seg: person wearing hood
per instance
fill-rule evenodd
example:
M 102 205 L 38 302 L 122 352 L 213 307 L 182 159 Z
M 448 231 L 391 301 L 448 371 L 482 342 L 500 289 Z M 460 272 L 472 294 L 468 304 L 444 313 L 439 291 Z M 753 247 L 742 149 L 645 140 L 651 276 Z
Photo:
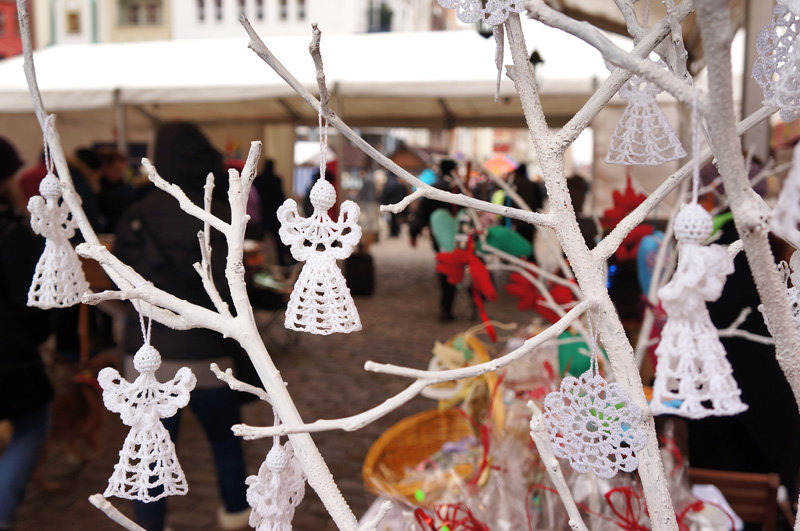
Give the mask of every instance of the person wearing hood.
M 246 527 L 249 514 L 245 485 L 246 473 L 241 441 L 231 433 L 231 426 L 241 422 L 239 396 L 210 372 L 208 364 L 215 362 L 224 370 L 233 366 L 235 357 L 243 355 L 235 342 L 207 329 L 175 331 L 153 321 L 150 343 L 162 354 L 162 364 L 157 374 L 159 381 L 167 381 L 182 366 L 189 366 L 197 377 L 197 384 L 191 395 L 190 406 L 203 428 L 210 444 L 217 470 L 219 488 L 224 506 L 218 510 L 219 525 L 225 530 Z M 117 256 L 157 287 L 192 303 L 210 308 L 207 295 L 191 265 L 202 260 L 196 234 L 204 227 L 201 221 L 181 211 L 175 199 L 164 191 L 154 190 L 140 201 L 131 205 L 119 221 L 114 251 Z M 230 219 L 230 210 L 226 198 L 227 187 L 222 156 L 195 125 L 183 121 L 161 125 L 156 136 L 154 165 L 164 179 L 180 187 L 195 204 L 202 205 L 206 176 L 213 171 L 216 179 L 211 211 L 222 219 Z M 212 229 L 212 272 L 221 296 L 230 303 L 224 272 L 227 247 L 223 236 Z M 149 531 L 161 531 L 165 523 L 166 499 L 147 504 L 136 502 L 136 522 Z M 137 314 L 131 309 L 124 344 L 126 377 L 130 380 L 137 375 L 132 363 L 133 355 L 143 344 Z M 181 413 L 180 409 L 175 416 L 162 420 L 176 443 Z
M 0 460 L 0 530 L 11 529 L 17 507 L 24 498 L 26 487 L 39 459 L 50 426 L 50 408 L 54 393 L 37 347 L 49 336 L 52 327 L 47 312 L 27 306 L 27 293 L 37 261 L 44 247 L 44 239 L 33 234 L 28 219 L 18 215 L 15 209 L 23 210 L 22 198 L 12 178 L 23 165 L 13 145 L 0 136 L 0 335 L 3 339 L 3 347 L 0 351 L 0 419 L 8 419 L 13 427 L 13 434 Z

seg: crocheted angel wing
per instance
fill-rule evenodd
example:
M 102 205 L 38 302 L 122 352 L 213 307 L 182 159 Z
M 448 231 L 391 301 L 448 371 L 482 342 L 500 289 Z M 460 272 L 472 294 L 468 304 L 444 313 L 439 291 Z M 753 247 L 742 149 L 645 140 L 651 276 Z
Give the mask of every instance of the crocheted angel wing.
M 293 199 L 288 199 L 277 209 L 277 217 L 280 224 L 279 235 L 282 242 L 289 247 L 292 255 L 297 261 L 306 261 L 309 257 L 312 250 L 304 246 L 303 243 L 306 239 L 306 230 L 311 220 L 310 218 L 304 218 L 299 215 L 297 204 Z
M 184 407 L 189 403 L 190 397 L 190 392 L 194 389 L 196 382 L 196 377 L 188 367 L 182 367 L 177 372 L 174 378 L 166 382 L 158 384 L 159 397 L 156 408 L 158 413 L 161 418 L 167 418 L 173 416 L 179 409 Z
M 330 249 L 332 256 L 337 259 L 343 259 L 348 257 L 351 253 L 353 248 L 360 240 L 362 233 L 362 228 L 357 224 L 360 214 L 360 209 L 356 203 L 348 200 L 341 204 L 339 216 L 335 229 L 338 235 L 332 243 Z
M 27 208 L 31 215 L 31 227 L 36 234 L 42 234 L 43 226 L 47 224 L 42 222 L 46 209 L 46 203 L 43 197 L 37 195 L 30 198 L 28 202 Z
M 109 411 L 122 414 L 128 409 L 130 400 L 130 391 L 133 385 L 122 377 L 118 371 L 110 367 L 106 367 L 99 372 L 97 379 L 99 384 L 103 390 L 102 394 L 104 405 Z

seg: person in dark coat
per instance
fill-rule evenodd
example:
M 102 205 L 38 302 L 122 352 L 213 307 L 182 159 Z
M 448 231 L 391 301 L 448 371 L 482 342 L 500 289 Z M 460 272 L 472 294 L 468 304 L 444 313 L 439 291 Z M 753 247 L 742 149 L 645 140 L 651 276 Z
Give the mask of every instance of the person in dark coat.
M 430 217 L 436 209 L 443 208 L 454 214 L 454 206 L 449 204 L 423 197 L 417 205 L 417 209 L 410 225 L 410 236 L 412 246 L 416 246 L 417 238 L 424 228 L 430 226 Z M 448 282 L 445 274 L 437 273 L 440 285 L 440 321 L 454 321 L 453 309 L 456 287 Z M 452 174 L 456 167 L 456 163 L 450 159 L 445 159 L 440 162 L 438 180 L 432 185 L 436 188 L 453 193 L 458 193 L 458 189 L 453 180 Z M 431 238 L 435 252 L 439 252 L 439 248 L 435 238 Z
M 98 154 L 100 162 L 99 190 L 97 195 L 97 199 L 100 212 L 107 219 L 107 231 L 113 233 L 116 229 L 117 223 L 127 208 L 142 196 L 143 189 L 138 190 L 125 181 L 125 174 L 127 167 L 125 156 L 113 149 L 103 149 Z
M 266 159 L 263 164 L 261 171 L 256 177 L 253 186 L 259 194 L 261 209 L 261 225 L 265 234 L 269 234 L 274 242 L 278 260 L 280 265 L 287 266 L 294 262 L 288 247 L 282 244 L 279 235 L 280 224 L 277 217 L 277 210 L 285 201 L 281 177 L 274 172 L 274 160 Z
M 526 202 L 533 212 L 541 211 L 544 205 L 544 194 L 539 183 L 534 182 L 529 179 L 526 164 L 520 164 L 513 172 L 511 177 L 512 185 L 521 198 Z M 530 223 L 512 218 L 511 223 L 516 232 L 523 236 L 527 241 L 532 243 L 535 232 L 535 226 Z M 505 199 L 509 204 L 513 204 L 509 197 Z
M 232 529 L 247 523 L 249 508 L 246 499 L 246 474 L 241 442 L 231 431 L 231 426 L 241 422 L 238 395 L 209 371 L 209 364 L 214 361 L 223 369 L 233 366 L 234 360 L 241 352 L 237 343 L 207 329 L 175 331 L 153 322 L 151 343 L 162 355 L 162 364 L 157 377 L 162 381 L 171 378 L 180 366 L 191 367 L 198 380 L 189 405 L 202 425 L 212 449 L 223 505 L 218 514 L 221 528 Z M 191 265 L 202 260 L 196 234 L 204 227 L 201 221 L 182 212 L 173 197 L 159 190 L 155 190 L 129 208 L 119 221 L 114 251 L 117 256 L 156 286 L 180 298 L 210 308 L 208 297 Z M 229 207 L 225 201 L 227 189 L 222 157 L 197 127 L 184 121 L 164 124 L 157 132 L 154 165 L 164 179 L 179 186 L 195 204 L 203 205 L 203 188 L 207 174 L 212 171 L 217 178 L 212 204 L 212 213 L 225 220 L 230 218 Z M 136 522 L 149 531 L 160 531 L 164 526 L 166 499 L 157 502 L 136 504 Z M 224 237 L 212 229 L 213 262 L 212 267 L 216 285 L 223 297 L 230 302 L 224 274 L 226 247 Z M 132 368 L 132 356 L 143 343 L 136 314 L 132 313 L 124 341 L 126 373 L 129 379 L 136 375 Z M 180 409 L 175 416 L 164 419 L 164 423 L 176 443 L 181 413 Z
M 16 151 L 6 139 L 0 137 L 0 334 L 3 344 L 0 354 L 0 419 L 8 419 L 13 427 L 13 435 L 0 460 L 0 530 L 12 529 L 15 510 L 24 497 L 27 484 L 39 459 L 50 426 L 50 406 L 53 396 L 53 390 L 37 347 L 52 333 L 48 312 L 26 306 L 28 289 L 39 257 L 44 247 L 44 240 L 33 233 L 27 219 L 16 215 L 14 208 L 19 192 L 14 189 L 13 176 L 22 165 Z
M 379 202 L 384 205 L 395 204 L 403 200 L 408 193 L 408 190 L 404 183 L 399 180 L 397 176 L 393 174 L 389 174 L 386 182 L 379 198 Z M 390 237 L 395 237 L 399 236 L 400 228 L 400 221 L 403 213 L 390 213 Z

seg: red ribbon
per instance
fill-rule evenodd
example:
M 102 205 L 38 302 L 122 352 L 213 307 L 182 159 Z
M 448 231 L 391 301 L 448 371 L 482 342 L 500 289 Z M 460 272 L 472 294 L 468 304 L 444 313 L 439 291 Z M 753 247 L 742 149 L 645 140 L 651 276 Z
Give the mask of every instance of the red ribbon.
M 485 524 L 477 519 L 468 507 L 464 503 L 460 502 L 455 504 L 440 504 L 435 507 L 434 512 L 441 524 L 437 525 L 432 517 L 427 514 L 423 509 L 417 508 L 414 512 L 415 518 L 417 522 L 421 527 L 423 531 L 439 531 L 444 529 L 445 527 L 451 531 L 489 531 L 489 527 Z
M 533 284 L 524 276 L 518 273 L 512 273 L 509 277 L 509 282 L 506 286 L 506 291 L 511 295 L 519 299 L 517 305 L 520 311 L 532 310 L 536 312 L 549 322 L 554 323 L 558 321 L 561 317 L 555 311 L 545 304 L 545 298 Z M 561 284 L 550 283 L 547 288 L 555 303 L 561 306 L 565 305 L 575 300 L 572 290 L 568 287 Z
M 607 492 L 604 496 L 611 510 L 620 520 L 617 524 L 621 529 L 632 531 L 650 531 L 650 528 L 643 526 L 639 523 L 640 519 L 647 514 L 646 504 L 641 493 L 630 487 L 617 487 Z M 614 495 L 622 495 L 624 502 L 622 509 L 618 508 L 617 503 L 613 501 Z
M 436 271 L 447 276 L 447 281 L 454 285 L 459 285 L 463 280 L 468 267 L 472 281 L 471 295 L 482 320 L 486 325 L 486 331 L 493 343 L 497 341 L 497 335 L 495 329 L 490 323 L 484 307 L 483 299 L 494 301 L 498 296 L 488 270 L 482 260 L 475 255 L 473 238 L 469 235 L 467 249 L 455 249 L 451 252 L 441 252 L 436 255 L 437 262 Z

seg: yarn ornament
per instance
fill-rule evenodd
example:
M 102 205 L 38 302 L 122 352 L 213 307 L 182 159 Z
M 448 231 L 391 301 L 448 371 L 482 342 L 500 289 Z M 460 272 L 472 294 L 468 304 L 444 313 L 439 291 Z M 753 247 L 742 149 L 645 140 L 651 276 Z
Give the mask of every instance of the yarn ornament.
M 273 444 L 260 468 L 257 475 L 250 476 L 245 480 L 248 487 L 246 495 L 247 502 L 253 509 L 250 515 L 249 524 L 258 531 L 290 531 L 295 510 L 305 496 L 305 477 L 300 462 L 296 457 L 290 442 L 281 446 L 279 437 L 273 437 Z M 280 425 L 280 420 L 274 408 L 275 427 Z
M 560 390 L 549 393 L 544 400 L 544 414 L 549 437 L 554 454 L 560 458 L 568 459 L 572 468 L 581 473 L 593 472 L 600 478 L 611 478 L 620 471 L 633 472 L 638 466 L 638 459 L 635 454 L 643 448 L 646 442 L 645 433 L 639 428 L 643 418 L 642 410 L 631 402 L 623 386 L 618 383 L 609 383 L 599 374 L 597 361 L 598 349 L 595 338 L 592 333 L 590 368 L 577 378 L 568 376 L 561 381 Z
M 656 352 L 658 358 L 651 408 L 653 414 L 673 414 L 694 419 L 710 416 L 734 415 L 746 410 L 747 406 L 740 399 L 741 392 L 732 374 L 732 369 L 706 306 L 706 302 L 716 300 L 721 294 L 727 276 L 734 271 L 733 261 L 723 245 L 701 245 L 712 234 L 713 224 L 711 215 L 698 203 L 690 203 L 683 206 L 675 219 L 674 230 L 677 239 L 682 245 L 677 269 L 671 280 L 657 292 L 667 317 Z
M 800 31 L 800 3 L 796 0 L 779 0 L 774 8 L 771 21 L 758 34 L 756 44 L 757 57 L 753 69 L 753 78 L 761 87 L 764 97 L 763 104 L 770 106 L 780 107 L 780 118 L 786 122 L 794 121 L 800 114 L 800 52 L 797 45 L 797 38 Z
M 734 271 L 733 259 L 724 246 L 714 244 L 706 246 L 702 245 L 714 231 L 712 216 L 698 202 L 699 181 L 700 123 L 696 93 L 693 108 L 693 180 L 692 201 L 682 206 L 674 221 L 674 233 L 681 246 L 677 267 L 672 279 L 657 292 L 666 315 L 666 322 L 662 330 L 660 343 L 656 349 L 657 362 L 651 409 L 653 415 L 670 414 L 696 419 L 712 416 L 735 415 L 746 410 L 748 406 L 740 400 L 741 391 L 732 375 L 732 369 L 706 306 L 706 301 L 714 301 L 720 297 L 727 276 Z
M 619 90 L 619 95 L 628 102 L 623 114 L 610 139 L 609 149 L 605 159 L 606 163 L 629 165 L 659 165 L 666 162 L 682 158 L 687 155 L 667 118 L 656 102 L 656 95 L 661 92 L 661 88 L 640 77 L 634 76 Z
M 40 195 L 30 198 L 27 207 L 31 215 L 31 225 L 34 232 L 46 238 L 45 248 L 36 265 L 34 275 L 28 293 L 27 305 L 44 309 L 69 307 L 79 303 L 83 294 L 89 289 L 80 260 L 69 241 L 74 236 L 76 224 L 67 205 L 59 202 L 61 195 L 61 188 L 58 178 L 50 170 L 39 186 Z
M 796 248 L 800 248 L 800 193 L 800 144 L 794 149 L 792 167 L 786 177 L 777 202 L 774 209 L 770 227 L 774 233 L 790 243 Z
M 171 417 L 188 404 L 191 392 L 196 383 L 196 378 L 189 368 L 183 366 L 170 381 L 163 383 L 157 381 L 155 373 L 161 364 L 161 355 L 150 343 L 150 326 L 144 333 L 144 324 L 142 320 L 144 344 L 134 356 L 134 367 L 140 374 L 133 383 L 128 382 L 113 368 L 104 368 L 98 375 L 98 382 L 103 390 L 103 402 L 108 410 L 120 414 L 122 422 L 131 428 L 119 453 L 120 457 L 103 496 L 113 496 L 145 502 L 152 502 L 167 496 L 188 494 L 188 486 L 185 476 L 176 455 L 175 445 L 160 419 Z
M 285 313 L 285 328 L 323 335 L 334 333 L 350 333 L 361 329 L 361 321 L 349 289 L 336 261 L 347 258 L 360 239 L 362 231 L 357 222 L 360 212 L 358 205 L 352 201 L 344 201 L 341 205 L 338 220 L 331 219 L 327 211 L 336 203 L 336 193 L 332 184 L 325 179 L 325 148 L 327 133 L 320 133 L 323 147 L 320 163 L 320 177 L 310 190 L 310 198 L 314 211 L 309 218 L 299 216 L 296 201 L 288 198 L 277 211 L 277 217 L 281 225 L 279 232 L 282 242 L 290 247 L 292 256 L 297 260 L 305 263 L 295 284 Z

